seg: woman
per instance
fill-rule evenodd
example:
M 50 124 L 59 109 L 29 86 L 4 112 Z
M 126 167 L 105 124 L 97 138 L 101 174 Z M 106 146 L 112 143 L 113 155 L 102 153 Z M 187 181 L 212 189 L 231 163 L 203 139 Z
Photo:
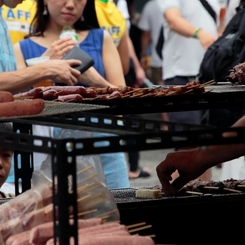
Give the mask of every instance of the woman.
M 33 21 L 32 29 L 28 37 L 14 46 L 18 69 L 23 69 L 26 65 L 26 59 L 42 56 L 50 56 L 51 59 L 59 59 L 73 47 L 76 43 L 69 38 L 59 39 L 63 26 L 69 26 L 76 30 L 78 37 L 78 43 L 79 47 L 94 59 L 94 66 L 89 69 L 81 76 L 79 85 L 100 87 L 111 86 L 125 86 L 121 62 L 117 50 L 109 33 L 99 28 L 94 5 L 94 1 L 90 0 L 37 0 L 37 11 Z M 101 160 L 107 180 L 107 184 L 109 188 L 117 188 L 128 187 L 129 183 L 127 173 L 127 166 L 125 156 L 121 153 L 115 154 L 105 154 L 101 155 Z M 97 136 L 105 136 L 105 134 L 95 135 Z

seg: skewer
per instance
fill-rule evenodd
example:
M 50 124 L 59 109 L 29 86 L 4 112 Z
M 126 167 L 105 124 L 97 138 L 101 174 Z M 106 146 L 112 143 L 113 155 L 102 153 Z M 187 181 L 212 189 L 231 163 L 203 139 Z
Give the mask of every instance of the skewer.
M 94 167 L 95 166 L 91 165 L 77 172 L 77 175 L 86 171 Z
M 14 96 L 14 100 L 19 100 L 30 99 L 34 99 L 34 96 Z
M 78 181 L 77 184 L 79 184 L 85 181 L 93 178 L 99 176 L 96 174 L 92 174 L 94 175 L 91 175 L 83 179 Z
M 43 93 L 51 89 L 51 87 L 46 87 L 46 88 L 39 92 L 39 93 Z
M 242 193 L 242 191 L 228 188 L 223 188 L 223 190 L 224 190 L 237 193 Z
M 190 191 L 186 191 L 186 193 L 191 194 L 198 195 L 202 196 L 200 195 L 205 195 L 203 193 L 199 192 Z
M 152 227 L 152 225 L 148 225 L 141 227 L 130 230 L 129 229 L 129 233 L 131 233 L 142 230 L 147 229 Z
M 142 223 L 138 223 L 131 225 L 126 226 L 128 229 L 136 227 L 141 226 L 146 224 L 146 222 L 140 222 Z
M 202 188 L 206 189 L 210 189 L 219 190 L 220 188 L 219 187 L 209 186 L 205 186 Z
M 202 86 L 205 86 L 203 87 L 207 86 L 212 85 L 216 83 L 215 80 L 211 80 L 207 82 L 202 84 Z
M 241 188 L 245 188 L 245 185 L 237 185 L 237 187 Z
M 84 212 L 78 213 L 78 217 L 80 217 L 87 214 L 93 213 L 99 211 L 97 209 L 93 209 L 93 210 L 86 211 Z M 72 219 L 73 217 L 73 215 L 69 215 L 71 216 Z

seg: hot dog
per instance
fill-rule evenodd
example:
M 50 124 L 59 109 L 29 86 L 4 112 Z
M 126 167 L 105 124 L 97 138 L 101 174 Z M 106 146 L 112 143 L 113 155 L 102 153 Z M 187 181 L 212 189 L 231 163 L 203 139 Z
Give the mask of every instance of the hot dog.
M 3 102 L 10 102 L 14 100 L 14 99 L 13 95 L 9 92 L 5 91 L 0 91 L 0 103 Z
M 28 91 L 24 92 L 14 95 L 14 98 L 28 98 L 32 99 L 41 98 L 43 97 L 43 89 L 46 87 L 38 87 L 34 88 Z
M 77 94 L 70 94 L 66 95 L 58 96 L 58 99 L 57 97 L 56 101 L 61 102 L 76 102 L 83 101 L 84 99 L 81 95 Z
M 30 100 L 16 101 L 6 102 L 0 103 L 0 117 L 10 117 L 21 116 L 34 115 L 38 114 L 43 111 L 44 107 L 44 101 L 41 99 L 33 99 L 35 100 Z
M 29 243 L 27 244 L 36 244 L 45 243 L 45 242 L 53 237 L 53 222 L 49 222 L 37 226 L 31 229 L 29 236 Z M 88 219 L 79 219 L 78 222 L 78 229 L 83 229 L 87 227 L 94 227 L 102 224 L 102 219 L 98 218 L 92 218 Z

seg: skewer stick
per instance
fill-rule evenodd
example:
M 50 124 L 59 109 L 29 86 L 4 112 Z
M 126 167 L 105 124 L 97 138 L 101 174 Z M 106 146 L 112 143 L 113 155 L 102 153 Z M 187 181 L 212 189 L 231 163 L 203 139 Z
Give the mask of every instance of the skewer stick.
M 147 229 L 152 227 L 152 225 L 148 225 L 141 227 L 130 230 L 129 229 L 129 233 L 131 233 L 142 230 Z
M 241 188 L 245 188 L 245 185 L 237 185 L 237 187 Z
M 82 169 L 83 170 L 78 171 L 77 174 L 77 175 L 86 171 L 94 167 L 95 166 L 91 165 L 87 167 Z
M 112 214 L 116 212 L 117 212 L 116 208 L 115 210 L 113 210 L 107 213 L 103 214 L 97 217 L 103 219 L 107 218 Z
M 203 193 L 199 192 L 190 191 L 186 191 L 186 193 L 190 194 L 199 195 L 205 195 Z
M 141 226 L 146 224 L 146 222 L 140 222 L 142 223 L 138 223 L 131 225 L 126 226 L 128 229 L 136 227 Z
M 84 212 L 78 213 L 78 217 L 88 214 L 93 213 L 99 211 L 97 209 L 93 209 L 93 210 L 86 211 Z M 71 218 L 74 216 L 72 215 L 71 214 L 72 217 Z
M 212 85 L 216 83 L 215 80 L 211 80 L 207 82 L 202 84 L 202 86 L 207 86 Z
M 77 202 L 80 202 L 86 199 L 91 197 L 91 195 L 86 195 L 88 196 L 85 196 L 81 198 L 78 199 Z
M 223 190 L 224 190 L 237 193 L 242 193 L 242 191 L 228 188 L 223 188 Z
M 40 93 L 42 93 L 47 91 L 51 89 L 51 87 L 46 87 L 46 88 L 39 92 Z
M 92 174 L 94 175 L 91 175 L 83 179 L 78 181 L 77 184 L 79 184 L 85 181 L 93 178 L 99 176 L 96 174 Z
M 14 96 L 14 100 L 19 100 L 30 99 L 34 99 L 34 96 Z
M 219 190 L 220 188 L 219 187 L 209 186 L 205 186 L 202 188 L 206 189 L 210 189 Z

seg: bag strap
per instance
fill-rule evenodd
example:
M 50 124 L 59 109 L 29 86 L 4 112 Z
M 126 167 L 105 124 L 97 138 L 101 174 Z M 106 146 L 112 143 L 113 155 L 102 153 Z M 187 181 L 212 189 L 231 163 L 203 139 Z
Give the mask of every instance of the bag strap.
M 216 24 L 217 22 L 217 17 L 215 12 L 208 2 L 205 0 L 199 0 L 203 6 L 207 11 L 213 19 Z

